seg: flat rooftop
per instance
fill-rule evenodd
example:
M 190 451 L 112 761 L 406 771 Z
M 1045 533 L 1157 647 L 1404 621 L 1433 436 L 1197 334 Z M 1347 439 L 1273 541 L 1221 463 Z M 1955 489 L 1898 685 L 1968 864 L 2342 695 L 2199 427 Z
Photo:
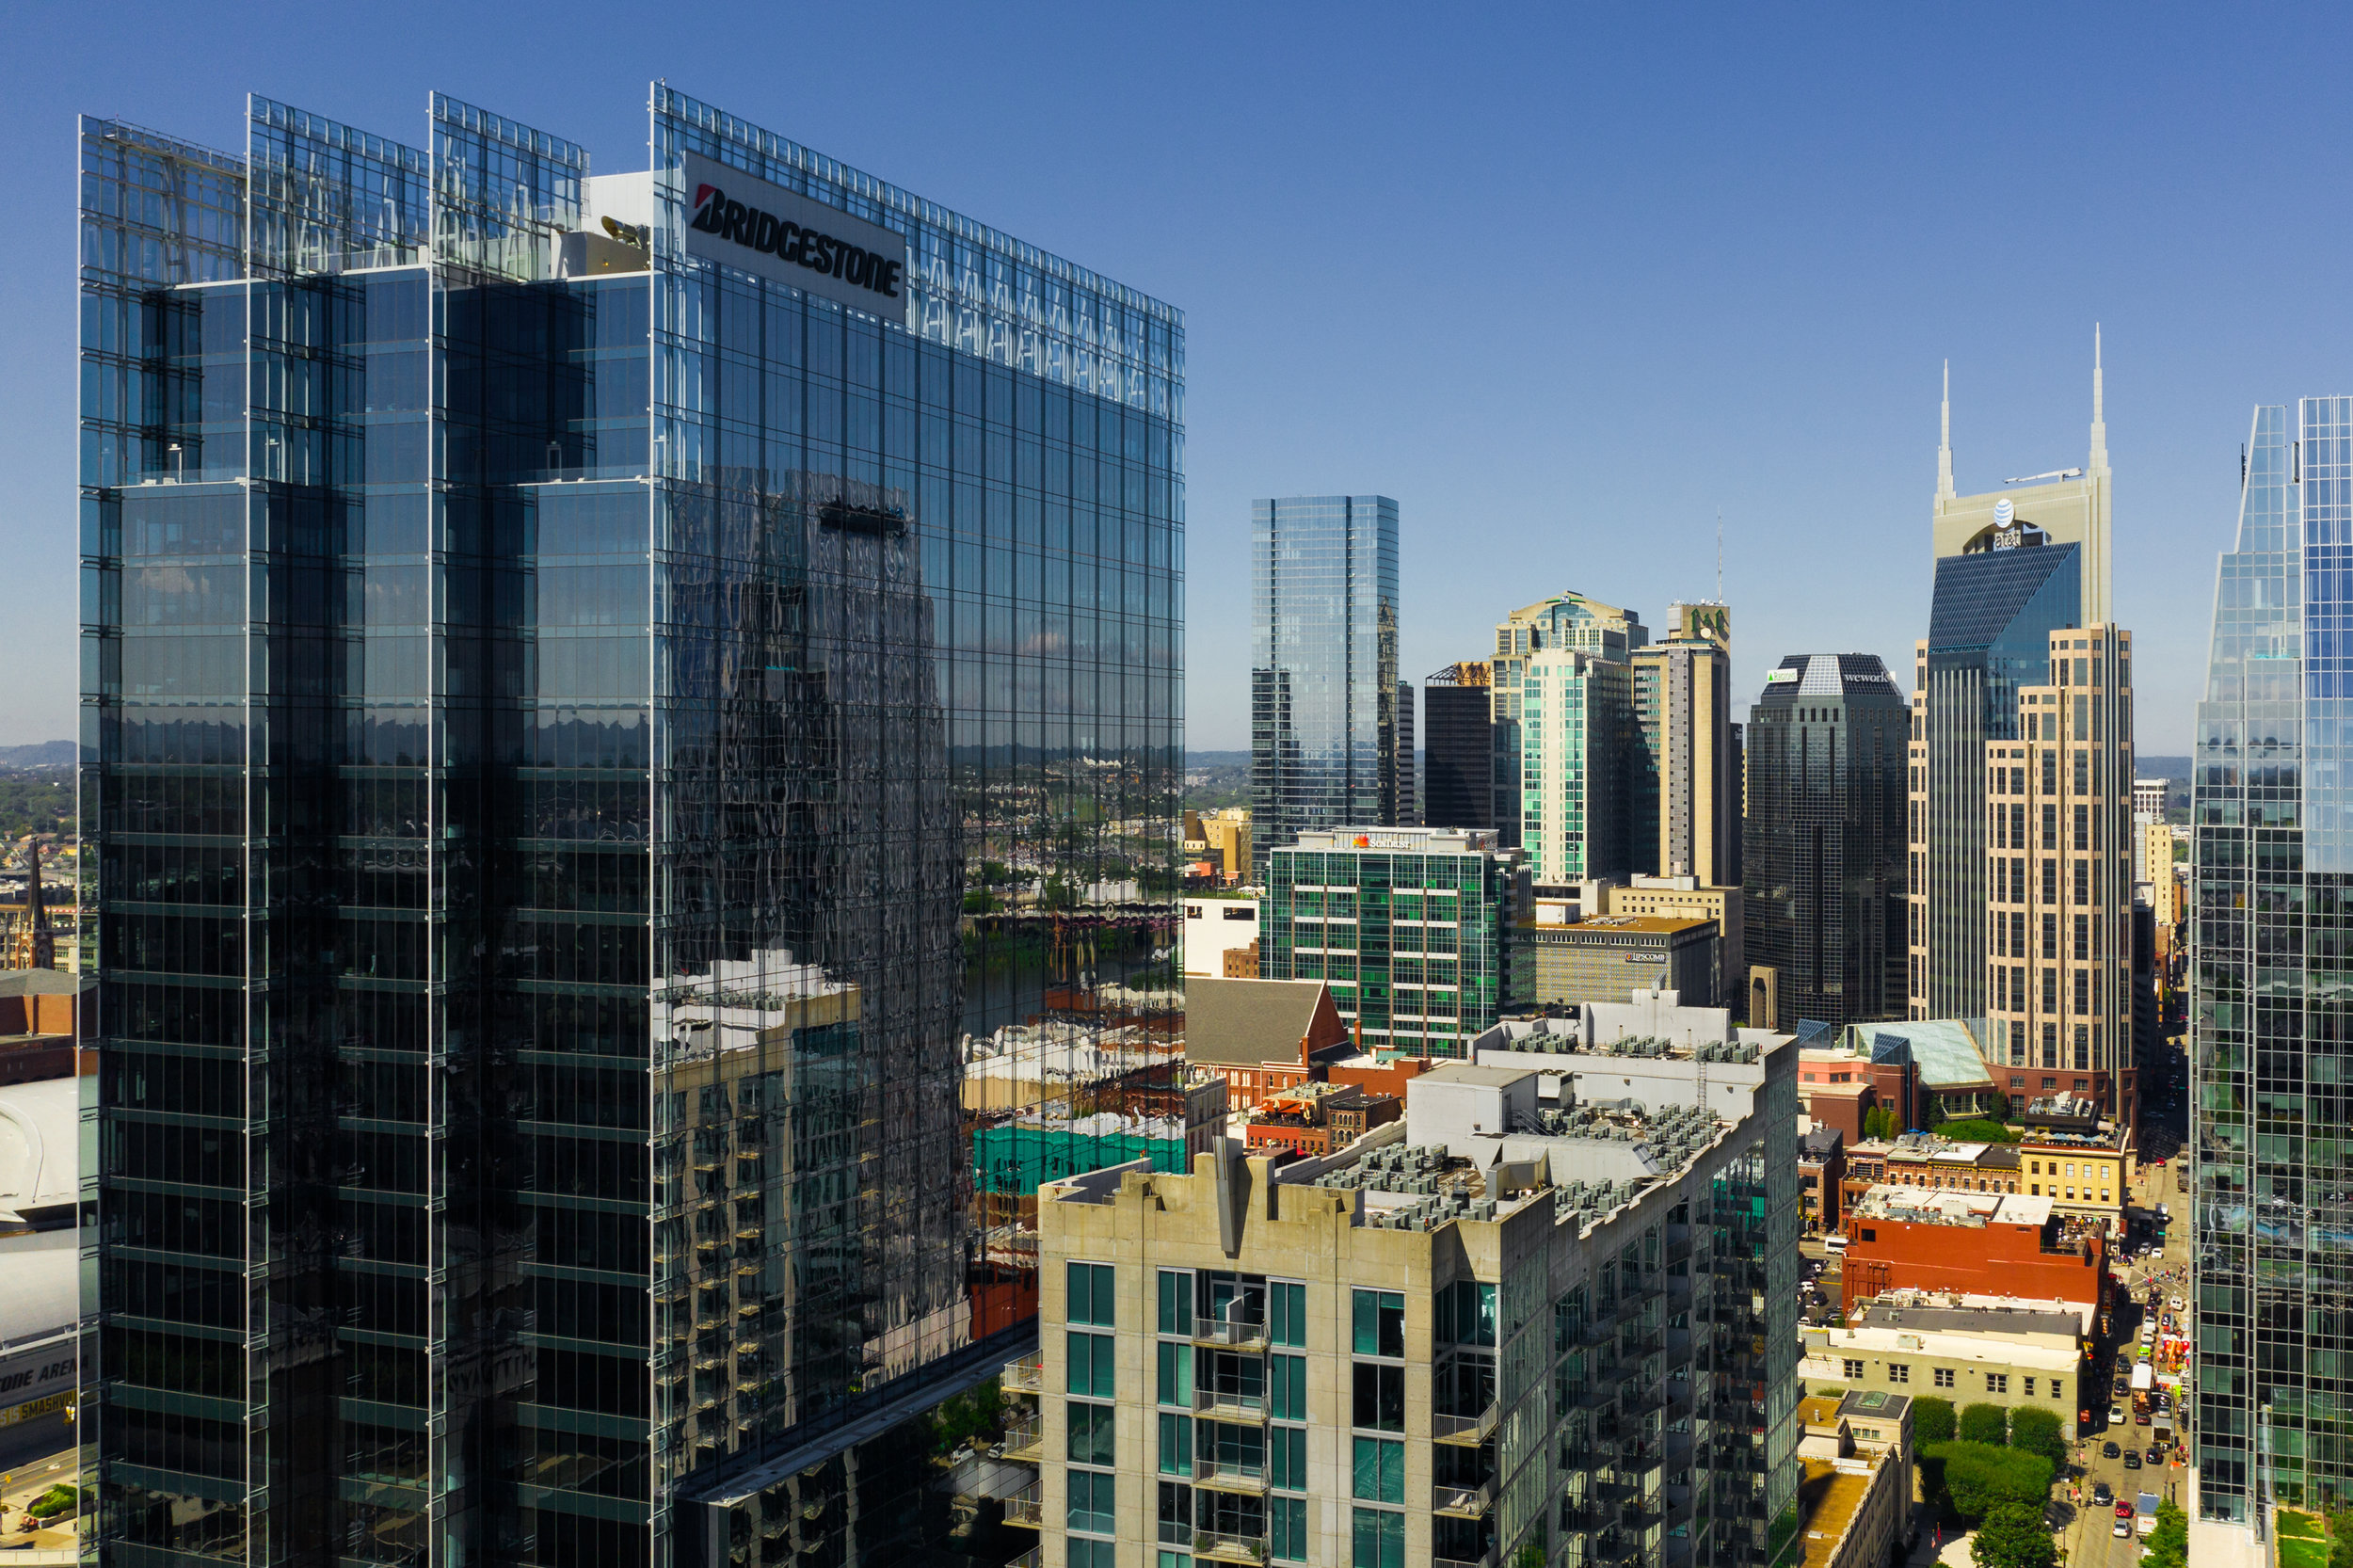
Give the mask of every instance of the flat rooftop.
M 1642 935 L 1673 935 L 1717 924 L 1714 920 L 1703 917 L 1684 917 L 1640 914 L 1613 914 L 1588 917 L 1573 922 L 1521 922 L 1522 929 L 1533 928 L 1545 932 L 1593 934 L 1611 932 Z
M 1867 1189 L 1849 1212 L 1854 1219 L 1982 1228 L 1992 1223 L 2040 1227 L 2051 1218 L 2053 1199 L 2026 1194 L 1980 1193 L 1881 1184 Z
M 1804 1459 L 1800 1499 L 1806 1505 L 1801 1528 L 1803 1568 L 1825 1568 L 1836 1560 L 1838 1544 L 1867 1495 L 1871 1477 L 1823 1460 Z
M 2030 1305 L 1906 1306 L 1874 1304 L 1863 1308 L 1858 1320 L 1866 1326 L 1942 1333 L 1981 1332 L 2074 1335 L 2082 1329 L 2082 1320 L 2074 1310 Z

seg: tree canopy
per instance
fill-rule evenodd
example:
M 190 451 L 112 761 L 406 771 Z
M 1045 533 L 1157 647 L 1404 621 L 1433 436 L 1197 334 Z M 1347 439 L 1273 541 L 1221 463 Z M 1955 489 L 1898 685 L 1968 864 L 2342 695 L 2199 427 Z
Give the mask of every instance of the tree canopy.
M 1923 1397 L 1913 1400 L 1913 1407 L 1915 1444 L 1921 1446 L 1953 1441 L 1956 1434 L 1956 1411 L 1952 1401 L 1942 1398 Z
M 2009 1442 L 2009 1415 L 2002 1406 L 1980 1402 L 1969 1404 L 1961 1410 L 1959 1420 L 1959 1437 L 1961 1442 L 2001 1446 Z
M 2054 1544 L 2041 1508 L 2009 1499 L 1994 1504 L 1977 1529 L 1970 1546 L 1975 1568 L 2051 1568 L 2057 1560 Z
M 2014 1502 L 2032 1508 L 2038 1518 L 2046 1502 L 2055 1471 L 2049 1461 L 2023 1450 L 1967 1441 L 1923 1446 L 1921 1453 L 1927 1489 L 1946 1515 L 1971 1525 L 1987 1517 L 1996 1503 Z

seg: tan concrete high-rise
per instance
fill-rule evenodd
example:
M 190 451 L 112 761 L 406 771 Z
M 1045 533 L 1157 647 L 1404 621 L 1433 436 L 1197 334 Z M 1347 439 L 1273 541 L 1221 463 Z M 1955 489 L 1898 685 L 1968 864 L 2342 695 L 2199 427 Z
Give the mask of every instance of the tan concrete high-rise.
M 2130 977 L 2132 898 L 2132 637 L 2113 625 L 2096 625 L 2050 632 L 2047 680 L 2017 691 L 2017 738 L 1986 746 L 1985 796 L 1986 1045 L 1991 1074 L 2014 1100 L 2053 1092 L 2088 1096 L 2127 1126 L 2132 1118 L 2135 1081 Z
M 1696 878 L 1708 887 L 1737 887 L 1739 879 L 1740 769 L 1734 733 L 1728 606 L 1719 602 L 1671 603 L 1669 630 L 1662 641 L 1633 650 L 1635 715 L 1639 748 L 1629 783 L 1634 794 L 1630 851 L 1636 874 Z

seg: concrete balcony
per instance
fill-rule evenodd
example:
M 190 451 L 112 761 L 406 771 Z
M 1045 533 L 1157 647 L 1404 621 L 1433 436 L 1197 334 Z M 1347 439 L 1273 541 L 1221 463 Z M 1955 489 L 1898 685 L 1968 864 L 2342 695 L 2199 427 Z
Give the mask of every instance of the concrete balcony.
M 1033 1419 L 1008 1423 L 1002 1443 L 1001 1457 L 1008 1461 L 1031 1464 L 1041 1463 L 1044 1455 L 1043 1425 L 1041 1421 Z
M 1043 1560 L 1042 1546 L 1032 1546 L 1006 1563 L 1005 1568 L 1042 1568 Z
M 1261 1464 L 1242 1464 L 1208 1458 L 1196 1458 L 1194 1467 L 1195 1485 L 1208 1490 L 1256 1495 L 1264 1493 L 1268 1486 L 1265 1466 Z
M 1476 1487 L 1466 1487 L 1440 1484 L 1433 1485 L 1432 1508 L 1434 1513 L 1469 1518 L 1482 1517 L 1492 1509 L 1495 1498 L 1496 1482 L 1492 1477 Z
M 1193 1335 L 1193 1342 L 1197 1346 L 1237 1349 L 1263 1350 L 1267 1342 L 1265 1322 L 1247 1320 L 1197 1320 Z
M 1204 1530 L 1195 1530 L 1193 1550 L 1196 1560 L 1251 1564 L 1266 1561 L 1266 1542 L 1263 1536 L 1231 1535 Z
M 1483 1410 L 1472 1415 L 1433 1415 L 1432 1418 L 1433 1439 L 1437 1442 L 1456 1445 L 1476 1446 L 1483 1442 L 1493 1433 L 1498 1419 L 1498 1409 L 1492 1401 Z
M 1043 1356 L 1030 1356 L 1006 1363 L 1001 1377 L 1001 1384 L 1005 1389 L 1035 1395 L 1043 1392 Z
M 1006 1525 L 1032 1528 L 1042 1528 L 1042 1493 L 1039 1485 L 1033 1484 L 1003 1498 L 1003 1520 Z
M 1267 1413 L 1267 1400 L 1264 1394 L 1249 1394 L 1229 1390 L 1195 1388 L 1194 1408 L 1199 1414 L 1209 1418 L 1249 1424 L 1264 1422 Z

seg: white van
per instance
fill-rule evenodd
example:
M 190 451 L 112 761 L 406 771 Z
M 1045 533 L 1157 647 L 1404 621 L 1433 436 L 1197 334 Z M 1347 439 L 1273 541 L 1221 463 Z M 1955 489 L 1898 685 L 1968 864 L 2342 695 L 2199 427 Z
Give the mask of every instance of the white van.
M 1842 1233 L 1832 1233 L 1823 1238 L 1823 1245 L 1826 1251 L 1833 1254 L 1842 1253 L 1847 1249 L 1849 1240 Z

